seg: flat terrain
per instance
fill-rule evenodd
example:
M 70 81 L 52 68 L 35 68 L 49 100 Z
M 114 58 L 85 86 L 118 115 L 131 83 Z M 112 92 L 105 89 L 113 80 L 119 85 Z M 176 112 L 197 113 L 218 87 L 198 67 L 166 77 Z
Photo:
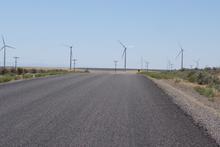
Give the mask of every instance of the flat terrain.
M 175 105 L 171 101 L 167 95 L 165 94 L 149 80 L 143 76 L 132 74 L 81 74 L 69 75 L 24 81 L 7 84 L 0 86 L 0 146 L 47 146 L 102 147 L 114 146 L 117 147 L 159 147 L 157 146 L 175 147 L 179 146 L 186 147 L 213 147 L 217 146 L 211 138 L 205 134 L 203 130 L 194 125 L 192 120 L 187 116 Z

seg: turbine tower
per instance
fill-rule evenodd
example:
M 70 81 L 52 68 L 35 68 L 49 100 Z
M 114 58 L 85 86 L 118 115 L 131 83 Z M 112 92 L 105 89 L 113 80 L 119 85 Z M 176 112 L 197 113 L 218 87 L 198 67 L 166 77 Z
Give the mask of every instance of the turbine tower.
M 70 70 L 72 70 L 72 48 L 74 47 L 70 46 Z
M 194 60 L 194 61 L 196 64 L 196 68 L 198 69 L 199 68 L 200 60 L 199 58 L 198 60 Z
M 118 61 L 116 60 L 114 60 L 115 68 L 115 73 L 117 70 L 117 65 Z
M 181 54 L 181 70 L 185 69 L 184 68 L 184 50 L 180 44 L 179 43 L 180 51 L 177 56 L 176 58 L 180 56 Z
M 3 50 L 4 52 L 4 70 L 6 67 L 6 52 L 7 48 L 9 48 L 16 49 L 14 47 L 7 45 L 6 44 L 3 36 L 2 35 L 3 46 L 0 50 L 0 51 Z
M 15 70 L 17 70 L 17 60 L 20 58 L 16 56 L 14 57 L 15 61 Z
M 65 47 L 69 47 L 70 49 L 70 59 L 69 57 L 70 62 L 69 65 L 70 63 L 69 68 L 71 71 L 72 69 L 72 60 L 73 62 L 72 56 L 72 52 L 73 46 L 71 45 L 64 45 Z
M 126 72 L 127 64 L 127 48 L 123 43 L 119 41 L 119 42 L 124 49 L 123 51 L 122 58 L 124 57 L 124 69 Z

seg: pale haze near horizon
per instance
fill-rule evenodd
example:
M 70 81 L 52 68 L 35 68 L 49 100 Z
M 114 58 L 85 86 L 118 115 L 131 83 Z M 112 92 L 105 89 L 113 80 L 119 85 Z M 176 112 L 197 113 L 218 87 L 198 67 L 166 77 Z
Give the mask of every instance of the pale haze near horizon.
M 150 68 L 166 69 L 168 59 L 173 63 L 175 68 L 179 68 L 180 64 L 180 58 L 175 59 L 180 49 L 179 50 L 178 41 L 182 45 L 185 51 L 185 67 L 189 68 L 191 64 L 195 66 L 194 60 L 200 59 L 200 67 L 211 66 L 220 66 L 220 28 L 220 8 L 220 1 L 216 0 L 209 1 L 203 0 L 166 0 L 139 0 L 135 1 L 129 0 L 120 0 L 104 1 L 98 0 L 88 1 L 64 0 L 60 1 L 56 0 L 46 0 L 31 1 L 25 0 L 15 1 L 10 0 L 6 1 L 1 1 L 0 12 L 0 34 L 4 35 L 7 44 L 16 47 L 15 51 L 10 48 L 7 52 L 7 64 L 12 66 L 14 62 L 13 57 L 16 56 L 22 57 L 18 60 L 20 66 L 69 67 L 69 49 L 62 44 L 69 44 L 74 46 L 73 57 L 78 59 L 77 66 L 82 67 L 114 67 L 114 59 L 119 61 L 119 67 L 123 67 L 123 60 L 121 56 L 123 49 L 117 41 L 120 40 L 127 46 L 133 46 L 132 48 L 128 48 L 127 57 L 128 68 L 140 68 L 141 62 L 141 56 L 146 61 L 150 62 Z M 1 50 L 0 55 L 0 66 L 3 62 L 3 53 Z M 1 47 L 3 42 L 0 42 Z

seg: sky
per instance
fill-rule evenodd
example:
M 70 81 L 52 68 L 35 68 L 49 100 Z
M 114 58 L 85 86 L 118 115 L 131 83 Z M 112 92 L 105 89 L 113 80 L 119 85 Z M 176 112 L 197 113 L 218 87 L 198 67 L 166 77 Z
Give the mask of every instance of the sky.
M 4 35 L 7 44 L 16 47 L 16 49 L 7 49 L 7 65 L 14 65 L 13 56 L 19 56 L 19 66 L 69 67 L 69 49 L 63 44 L 73 45 L 73 57 L 77 59 L 77 67 L 105 67 L 109 68 L 114 67 L 114 60 L 118 60 L 118 67 L 123 67 L 123 62 L 122 55 L 123 49 L 117 41 L 119 40 L 128 46 L 127 55 L 127 66 L 130 68 L 141 68 L 141 57 L 145 61 L 150 62 L 149 68 L 160 69 L 166 69 L 168 60 L 174 64 L 174 68 L 180 68 L 180 58 L 175 58 L 180 50 L 178 43 L 180 43 L 184 49 L 184 66 L 188 68 L 191 65 L 195 66 L 194 60 L 200 59 L 200 67 L 211 66 L 220 66 L 220 1 L 218 0 L 120 0 L 18 0 L 0 0 L 0 34 Z M 1 50 L 0 55 L 0 65 L 3 65 L 3 53 Z M 3 42 L 0 42 L 1 47 Z

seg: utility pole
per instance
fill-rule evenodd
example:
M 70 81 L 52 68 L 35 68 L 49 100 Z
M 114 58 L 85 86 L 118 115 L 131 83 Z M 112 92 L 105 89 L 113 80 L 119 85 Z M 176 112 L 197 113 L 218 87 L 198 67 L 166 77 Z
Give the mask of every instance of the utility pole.
M 183 71 L 184 67 L 184 58 L 183 60 L 184 56 L 184 51 L 181 47 L 182 54 L 181 55 L 181 68 Z
M 173 64 L 171 62 L 170 67 L 171 72 L 173 69 Z
M 127 59 L 127 49 L 125 49 L 125 53 L 124 64 L 124 68 L 126 72 L 127 66 L 126 68 L 127 61 L 126 57 Z
M 200 59 L 194 61 L 196 64 L 196 68 L 199 69 L 199 65 Z
M 15 70 L 17 70 L 17 60 L 20 58 L 16 56 L 14 57 L 15 61 L 15 65 L 13 66 L 15 66 Z
M 143 57 L 141 57 L 141 70 L 143 70 Z
M 118 61 L 116 60 L 114 61 L 115 67 L 115 73 L 117 70 L 117 65 Z
M 70 46 L 70 70 L 72 70 L 72 48 L 74 47 Z
M 75 71 L 75 67 L 77 59 L 73 59 L 74 65 L 74 73 Z
M 146 68 L 147 73 L 149 69 L 149 62 L 145 62 Z

